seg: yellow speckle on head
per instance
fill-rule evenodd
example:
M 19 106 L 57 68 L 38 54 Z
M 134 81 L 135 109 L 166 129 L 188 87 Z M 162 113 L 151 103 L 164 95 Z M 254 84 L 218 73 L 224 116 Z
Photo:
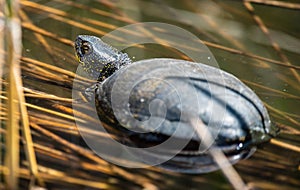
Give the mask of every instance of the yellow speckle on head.
M 79 60 L 79 62 L 84 68 L 85 64 L 85 63 Z
M 81 58 L 76 54 L 75 53 L 76 58 L 80 65 L 81 64 L 83 66 L 85 66 L 85 63 L 79 59 Z

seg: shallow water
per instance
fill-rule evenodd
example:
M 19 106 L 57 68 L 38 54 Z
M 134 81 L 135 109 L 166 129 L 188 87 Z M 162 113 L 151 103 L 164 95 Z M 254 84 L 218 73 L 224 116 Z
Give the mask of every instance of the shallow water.
M 251 14 L 240 1 L 139 1 L 135 0 L 103 1 L 65 1 L 61 0 L 47 1 L 21 1 L 23 11 L 27 14 L 28 20 L 23 16 L 23 56 L 49 64 L 75 73 L 78 65 L 75 58 L 73 48 L 70 44 L 78 34 L 88 34 L 95 35 L 100 37 L 120 27 L 139 22 L 158 22 L 172 24 L 190 32 L 196 36 L 206 44 L 217 61 L 219 67 L 224 70 L 235 75 L 253 89 L 266 105 L 274 123 L 282 128 L 281 133 L 276 139 L 294 146 L 300 147 L 300 71 L 300 27 L 298 23 L 300 18 L 300 10 L 295 8 L 288 8 L 251 3 L 254 9 Z M 300 152 L 269 143 L 259 148 L 257 152 L 251 157 L 238 163 L 235 167 L 240 175 L 249 185 L 263 189 L 300 189 Z M 142 169 L 129 170 L 124 169 L 130 173 L 148 177 L 153 184 L 160 189 L 197 189 L 201 188 L 218 189 L 231 189 L 230 185 L 223 176 L 221 172 L 215 172 L 203 175 L 194 175 L 174 174 L 160 170 L 150 174 Z M 41 72 L 24 65 L 23 70 L 24 83 L 26 87 L 62 97 L 70 98 L 72 82 L 55 81 L 55 75 L 52 79 L 36 77 L 33 72 Z M 169 47 L 156 44 L 146 44 L 142 47 L 138 46 L 130 47 L 124 50 L 135 60 L 157 57 L 187 58 L 181 52 Z M 135 38 L 148 32 L 142 31 L 120 31 L 125 33 L 119 39 L 108 35 L 107 40 L 114 40 L 113 47 L 120 48 L 126 45 L 126 38 Z M 191 48 L 191 42 L 179 43 L 183 49 L 196 54 L 202 52 Z M 58 133 L 64 138 L 75 143 L 81 143 L 80 137 Z M 47 103 L 29 97 L 29 102 L 40 106 L 51 107 L 51 102 Z M 38 39 L 37 35 L 42 35 L 49 45 L 48 50 Z M 66 173 L 76 176 L 73 172 L 75 163 L 66 167 Z M 95 172 L 96 179 L 101 179 L 105 182 L 108 177 Z M 141 188 L 123 180 L 123 185 L 128 183 L 128 187 Z M 258 17 L 260 21 L 259 25 L 254 19 Z M 32 22 L 36 29 L 27 23 Z M 155 40 L 159 44 L 161 37 Z M 63 43 L 58 38 L 66 39 Z M 46 165 L 48 161 L 40 161 Z M 177 46 L 179 41 L 173 41 Z M 268 32 L 263 33 L 262 29 Z

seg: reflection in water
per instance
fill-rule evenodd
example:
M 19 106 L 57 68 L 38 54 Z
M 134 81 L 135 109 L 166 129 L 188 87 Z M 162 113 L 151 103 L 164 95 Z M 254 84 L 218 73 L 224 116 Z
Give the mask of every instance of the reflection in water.
M 33 129 L 32 134 L 34 139 L 38 162 L 41 167 L 41 176 L 46 179 L 48 189 L 54 187 L 81 188 L 86 187 L 93 188 L 120 189 L 125 187 L 132 189 L 194 189 L 198 188 L 221 189 L 230 189 L 231 187 L 219 171 L 204 175 L 186 175 L 162 171 L 155 168 L 131 170 L 111 165 L 93 154 L 86 146 L 79 134 L 73 120 L 71 105 L 71 97 L 73 74 L 77 67 L 77 62 L 73 53 L 72 42 L 78 34 L 92 34 L 100 37 L 119 27 L 138 22 L 145 22 L 150 21 L 170 23 L 183 28 L 198 36 L 210 49 L 216 58 L 221 68 L 235 75 L 249 85 L 260 97 L 266 105 L 272 117 L 273 122 L 281 128 L 281 133 L 277 140 L 299 147 L 300 116 L 299 53 L 300 27 L 299 23 L 299 4 L 284 2 L 274 6 L 257 3 L 243 3 L 239 1 L 151 1 L 121 0 L 116 2 L 104 1 L 87 1 L 81 2 L 73 1 L 53 0 L 51 1 L 21 1 L 23 13 L 21 15 L 23 30 L 23 51 L 22 64 L 23 78 L 30 116 Z M 265 189 L 296 189 L 300 187 L 299 176 L 299 151 L 281 147 L 274 144 L 265 144 L 250 159 L 242 161 L 235 166 L 240 175 L 250 186 Z M 185 59 L 186 56 L 169 47 L 149 44 L 150 45 L 130 47 L 125 51 L 135 60 L 157 57 L 167 57 Z M 81 83 L 82 87 L 78 86 L 78 94 L 92 81 L 82 79 Z M 82 115 L 78 122 L 93 122 L 94 118 L 90 118 L 86 115 Z M 123 31 L 127 35 L 138 36 L 141 31 Z M 115 47 L 122 46 L 122 39 L 116 39 Z M 183 43 L 179 45 L 191 50 L 190 45 Z M 26 179 L 20 182 L 24 187 L 28 185 Z M 86 132 L 96 134 L 93 130 L 86 128 Z M 105 138 L 105 134 L 99 133 L 99 139 Z M 22 177 L 29 175 L 22 170 Z M 24 163 L 24 153 L 20 153 Z M 191 49 L 196 53 L 202 52 Z

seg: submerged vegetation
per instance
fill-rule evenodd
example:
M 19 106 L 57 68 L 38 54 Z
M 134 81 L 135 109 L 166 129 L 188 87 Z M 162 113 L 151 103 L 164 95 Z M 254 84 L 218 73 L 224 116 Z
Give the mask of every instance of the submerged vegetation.
M 42 187 L 46 189 L 79 189 L 83 188 L 98 189 L 177 189 L 201 187 L 220 189 L 232 188 L 220 171 L 204 175 L 186 175 L 166 171 L 153 167 L 145 169 L 127 169 L 107 162 L 90 150 L 81 137 L 76 125 L 75 120 L 83 125 L 97 122 L 85 113 L 75 113 L 81 117 L 74 118 L 72 104 L 76 101 L 80 102 L 75 105 L 81 107 L 80 101 L 71 99 L 75 75 L 80 84 L 75 91 L 79 94 L 93 81 L 76 75 L 77 62 L 73 52 L 73 39 L 79 34 L 89 34 L 102 36 L 119 27 L 134 23 L 150 21 L 165 22 L 180 26 L 196 34 L 214 54 L 223 68 L 236 75 L 254 90 L 263 100 L 275 124 L 281 128 L 281 134 L 269 144 L 261 148 L 249 159 L 241 162 L 235 167 L 239 175 L 250 188 L 276 189 L 280 186 L 285 189 L 296 189 L 300 187 L 300 139 L 300 105 L 299 46 L 295 45 L 300 39 L 299 32 L 300 28 L 296 24 L 300 17 L 300 4 L 293 2 L 253 0 L 235 1 L 212 1 L 213 3 L 195 2 L 180 2 L 181 4 L 153 1 L 110 1 L 106 0 L 76 1 L 53 0 L 49 1 L 8 1 L 0 0 L 0 67 L 0 114 L 1 160 L 0 164 L 1 178 L 0 189 L 24 189 Z M 152 57 L 170 57 L 187 59 L 186 55 L 175 50 L 168 46 L 138 45 L 125 50 L 137 60 Z M 83 132 L 99 136 L 99 144 L 107 135 L 86 127 Z M 133 32 L 124 30 L 126 34 L 134 37 L 147 32 L 142 30 Z M 126 40 L 111 35 L 120 45 Z M 158 37 L 149 35 L 157 41 L 164 41 Z M 208 8 L 204 10 L 196 7 L 201 5 Z M 190 48 L 188 44 L 179 44 L 186 48 Z M 89 112 L 88 108 L 81 108 Z

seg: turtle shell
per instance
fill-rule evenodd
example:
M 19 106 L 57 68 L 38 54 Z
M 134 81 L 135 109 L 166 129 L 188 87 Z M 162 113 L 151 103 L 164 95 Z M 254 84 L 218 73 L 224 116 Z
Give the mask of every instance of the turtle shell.
M 176 144 L 182 147 L 178 153 L 170 160 L 160 166 L 175 171 L 191 173 L 205 173 L 219 168 L 207 151 L 201 149 L 201 139 L 190 122 L 192 118 L 201 120 L 207 127 L 215 141 L 210 146 L 220 147 L 232 164 L 243 158 L 247 157 L 253 153 L 257 145 L 269 141 L 271 137 L 275 136 L 277 129 L 272 125 L 267 111 L 262 102 L 254 92 L 234 76 L 219 69 L 204 64 L 174 59 L 162 58 L 139 61 L 122 68 L 102 82 L 96 85 L 95 96 L 96 109 L 100 120 L 115 129 L 109 132 L 116 133 L 126 139 L 126 144 L 134 147 L 145 148 L 156 146 L 172 138 L 172 146 L 166 146 L 162 148 L 159 154 L 146 154 L 145 156 L 156 158 L 168 154 L 177 150 Z

